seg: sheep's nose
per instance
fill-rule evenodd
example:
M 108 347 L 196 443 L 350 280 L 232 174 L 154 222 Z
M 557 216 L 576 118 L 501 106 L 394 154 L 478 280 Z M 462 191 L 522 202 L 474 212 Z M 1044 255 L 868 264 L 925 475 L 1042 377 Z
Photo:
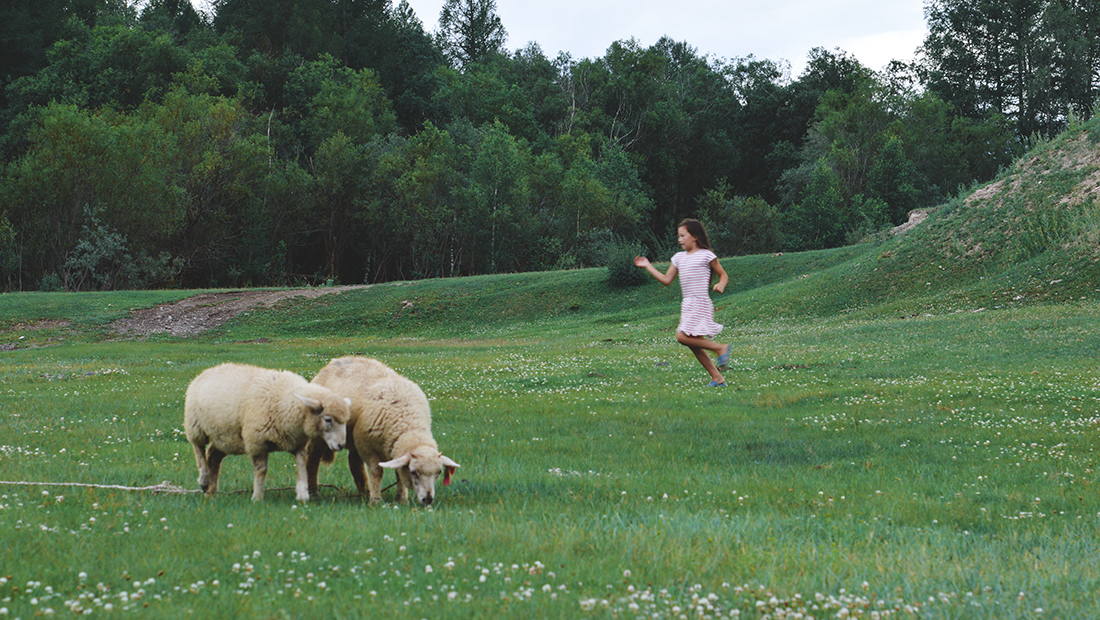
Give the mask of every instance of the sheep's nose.
M 431 505 L 433 501 L 433 496 L 429 495 L 430 496 L 427 496 L 421 500 L 423 505 Z

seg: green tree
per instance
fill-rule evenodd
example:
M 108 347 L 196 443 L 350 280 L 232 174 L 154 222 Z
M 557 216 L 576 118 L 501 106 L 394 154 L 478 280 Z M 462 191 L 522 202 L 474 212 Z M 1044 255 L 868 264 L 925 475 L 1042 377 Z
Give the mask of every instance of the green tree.
M 523 260 L 532 218 L 528 207 L 529 191 L 526 173 L 528 154 L 525 147 L 510 134 L 502 123 L 496 122 L 484 129 L 470 172 L 470 189 L 473 195 L 470 224 L 482 234 L 477 235 L 488 248 L 487 264 L 477 265 L 491 273 L 518 270 L 525 266 Z
M 931 0 L 925 9 L 930 32 L 924 43 L 923 76 L 930 90 L 952 104 L 968 118 L 985 118 L 994 112 L 1013 120 L 1018 139 L 1028 142 L 1034 134 L 1051 135 L 1064 127 L 1067 113 L 1072 109 L 1080 113 L 1091 105 L 1090 96 L 1098 92 L 1095 76 L 1100 62 L 1100 11 L 1095 2 L 1071 0 Z
M 320 54 L 336 52 L 341 42 L 340 37 L 333 35 L 343 28 L 330 0 L 213 0 L 212 5 L 215 14 L 214 25 L 218 31 L 227 35 L 241 48 L 255 50 L 272 57 L 290 53 L 307 58 L 314 58 Z
M 373 216 L 378 223 L 377 234 L 386 235 L 387 239 L 376 239 L 382 253 L 380 266 L 375 268 L 389 277 L 433 277 L 461 275 L 468 258 L 467 253 L 477 251 L 463 234 L 464 222 L 459 219 L 468 206 L 468 196 L 459 195 L 457 189 L 467 186 L 467 172 L 459 167 L 460 162 L 469 162 L 471 155 L 468 146 L 457 144 L 448 132 L 428 123 L 421 131 L 380 158 L 378 174 L 390 187 L 390 196 L 380 195 L 386 201 Z
M 811 170 L 809 182 L 800 192 L 800 200 L 785 213 L 786 221 L 784 228 L 789 236 L 787 245 L 795 249 L 816 249 L 843 245 L 852 218 L 842 192 L 840 178 L 825 159 L 818 161 Z
M 58 272 L 80 233 L 84 208 L 93 208 L 105 224 L 121 233 L 137 251 L 158 249 L 177 231 L 184 216 L 185 194 L 175 181 L 171 162 L 177 153 L 175 140 L 154 123 L 106 111 L 96 114 L 82 111 L 73 106 L 54 104 L 42 109 L 38 120 L 29 137 L 30 146 L 22 156 L 10 165 L 0 190 L 12 225 L 22 246 L 20 252 L 31 280 L 36 280 L 46 273 Z
M 507 36 L 506 31 L 497 13 L 495 0 L 445 0 L 439 16 L 439 29 L 437 35 L 440 47 L 456 66 L 461 68 L 484 59 L 493 54 L 502 53 Z
M 130 111 L 148 99 L 157 99 L 167 92 L 176 74 L 186 70 L 192 58 L 191 52 L 176 43 L 170 35 L 142 30 L 122 25 L 112 25 L 79 30 L 70 38 L 55 43 L 47 53 L 48 64 L 36 73 L 15 80 L 7 90 L 11 106 L 17 111 L 23 111 L 33 105 L 46 105 L 52 102 L 66 103 L 88 108 L 107 106 Z
M 425 32 L 422 24 L 406 0 L 401 0 L 391 7 L 388 2 L 366 2 L 363 10 L 345 21 L 349 28 L 344 36 L 344 48 L 339 56 L 353 69 L 371 68 L 376 71 L 403 129 L 413 134 L 428 118 L 439 118 L 432 106 L 433 95 L 437 87 L 435 75 L 436 68 L 447 63 L 444 55 L 431 36 Z
M 21 289 L 20 282 L 20 266 L 21 258 L 18 245 L 16 241 L 16 233 L 6 216 L 0 213 L 0 278 L 3 282 L 5 290 Z
M 314 159 L 313 173 L 316 189 L 312 212 L 322 236 L 325 260 L 325 276 L 342 280 L 341 275 L 348 276 L 353 274 L 341 269 L 341 259 L 347 247 L 354 238 L 353 214 L 358 210 L 368 173 L 368 161 L 363 148 L 342 132 L 338 131 L 321 142 Z
M 297 132 L 297 141 L 292 151 L 309 156 L 326 139 L 340 131 L 356 142 L 365 143 L 377 135 L 387 133 L 396 129 L 396 117 L 373 71 L 367 69 L 353 70 L 339 64 L 338 60 L 326 55 L 315 61 L 304 63 L 289 73 L 285 88 L 286 107 L 282 113 Z

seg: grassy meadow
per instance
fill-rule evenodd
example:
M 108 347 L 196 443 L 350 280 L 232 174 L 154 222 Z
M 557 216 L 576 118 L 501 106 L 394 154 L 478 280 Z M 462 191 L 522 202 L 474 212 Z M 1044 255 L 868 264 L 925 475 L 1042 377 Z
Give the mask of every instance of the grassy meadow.
M 724 259 L 731 287 L 714 301 L 735 350 L 726 389 L 706 389 L 707 375 L 673 337 L 679 306 L 677 287 L 608 288 L 603 269 L 390 283 L 251 312 L 196 338 L 112 336 L 109 321 L 192 291 L 0 295 L 0 480 L 149 486 L 165 481 L 194 490 L 197 471 L 181 428 L 184 388 L 201 369 L 229 360 L 292 370 L 311 378 L 331 357 L 358 354 L 379 358 L 421 385 L 433 403 L 435 437 L 462 469 L 430 509 L 386 503 L 371 507 L 355 497 L 343 454 L 321 474 L 322 498 L 304 505 L 292 497 L 293 461 L 287 454 L 272 455 L 265 502 L 250 502 L 251 466 L 243 455 L 226 459 L 218 497 L 83 487 L 0 485 L 0 615 L 23 618 L 46 614 L 141 612 L 161 617 L 654 617 L 1079 618 L 1100 617 L 1100 491 L 1096 445 L 1100 426 L 1100 212 L 1094 197 L 1100 120 L 1040 147 L 994 183 L 939 209 L 908 235 L 827 251 Z
M 310 377 L 334 355 L 363 354 L 379 358 L 421 384 L 433 402 L 436 438 L 462 468 L 434 507 L 368 506 L 355 497 L 343 456 L 323 472 L 321 501 L 299 505 L 290 491 L 271 491 L 263 504 L 250 503 L 251 468 L 245 456 L 227 458 L 217 498 L 77 487 L 3 486 L 0 491 L 3 531 L 0 612 L 16 617 L 77 611 L 279 617 L 437 616 L 634 617 L 809 615 L 952 617 L 1089 616 L 1098 614 L 1100 505 L 1095 446 L 1100 385 L 1100 305 L 1093 299 L 1003 308 L 900 313 L 868 306 L 854 314 L 726 320 L 735 351 L 727 390 L 706 390 L 704 371 L 672 338 L 678 307 L 676 291 L 651 284 L 619 291 L 604 286 L 602 269 L 388 284 L 252 313 L 200 338 L 115 340 L 102 327 L 134 306 L 173 298 L 171 293 L 71 294 L 58 301 L 33 292 L 0 297 L 6 339 L 27 344 L 0 354 L 0 480 L 64 481 L 145 486 L 165 481 L 195 489 L 194 459 L 180 428 L 184 387 L 202 368 L 228 360 L 289 369 Z M 735 282 L 717 304 L 723 321 L 748 294 L 845 265 L 881 248 L 861 246 L 828 252 L 726 260 Z M 272 456 L 268 489 L 293 486 L 292 458 Z M 68 320 L 68 327 L 35 330 L 26 317 Z

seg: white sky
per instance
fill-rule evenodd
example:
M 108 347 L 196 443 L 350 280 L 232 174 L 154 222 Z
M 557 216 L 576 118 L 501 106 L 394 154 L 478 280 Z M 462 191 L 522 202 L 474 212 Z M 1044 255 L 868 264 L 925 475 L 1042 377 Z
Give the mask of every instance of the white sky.
M 880 70 L 892 59 L 911 61 L 927 33 L 921 0 L 496 0 L 498 13 L 508 33 L 508 49 L 519 49 L 534 40 L 548 57 L 554 58 L 560 51 L 569 51 L 575 59 L 601 57 L 613 41 L 632 38 L 647 47 L 665 35 L 692 45 L 700 55 L 723 58 L 745 57 L 751 54 L 761 59 L 787 60 L 795 78 L 804 68 L 808 51 L 814 47 L 839 48 L 853 55 L 872 70 Z M 428 32 L 435 32 L 443 0 L 408 0 Z M 207 8 L 210 0 L 191 0 L 201 10 Z
M 753 55 L 760 59 L 789 60 L 794 78 L 803 70 L 809 50 L 814 47 L 839 48 L 852 54 L 872 70 L 880 70 L 892 59 L 911 61 L 927 33 L 923 12 L 923 0 L 637 0 L 559 0 L 554 1 L 496 0 L 498 13 L 508 34 L 508 49 L 517 49 L 534 40 L 551 59 L 560 51 L 569 51 L 575 59 L 601 57 L 613 41 L 631 38 L 648 47 L 664 34 L 693 46 L 700 55 L 729 58 Z M 408 0 L 428 32 L 435 32 L 443 0 Z

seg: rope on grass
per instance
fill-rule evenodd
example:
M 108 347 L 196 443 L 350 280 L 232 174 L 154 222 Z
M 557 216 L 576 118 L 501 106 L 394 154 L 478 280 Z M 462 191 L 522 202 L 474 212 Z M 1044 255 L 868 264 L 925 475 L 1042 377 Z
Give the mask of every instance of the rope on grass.
M 39 486 L 54 486 L 100 488 L 133 491 L 148 491 L 156 493 L 169 493 L 180 494 L 201 492 L 197 489 L 187 489 L 173 484 L 168 481 L 164 481 L 159 484 L 141 487 L 107 484 L 67 482 L 15 481 L 0 481 L 0 485 Z
M 111 489 L 130 491 L 146 491 L 155 493 L 178 494 L 201 493 L 201 489 L 187 489 L 166 481 L 153 485 L 142 487 L 107 484 L 64 482 L 14 481 L 0 481 L 0 485 L 37 486 L 53 486 L 76 487 Z M 295 491 L 295 487 L 266 488 L 266 491 Z M 225 492 L 225 494 L 237 494 L 252 493 L 250 489 Z M 318 486 L 328 488 L 341 489 L 335 485 L 324 484 Z

